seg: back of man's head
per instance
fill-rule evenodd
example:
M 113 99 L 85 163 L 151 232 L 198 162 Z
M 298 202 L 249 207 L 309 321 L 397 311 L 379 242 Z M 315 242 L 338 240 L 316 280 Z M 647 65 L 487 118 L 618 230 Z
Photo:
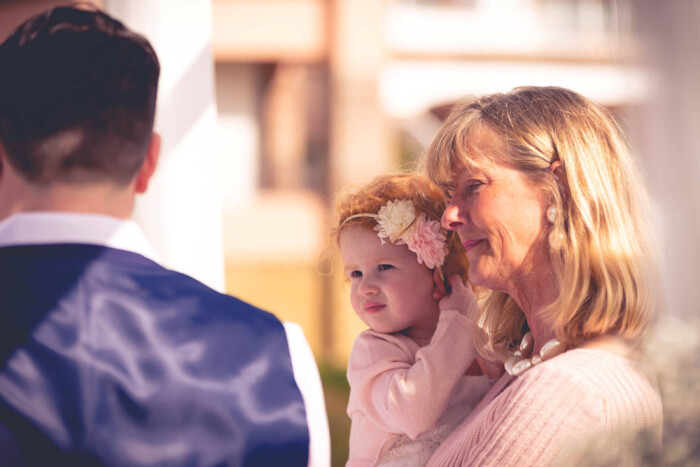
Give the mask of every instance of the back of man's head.
M 154 50 L 146 39 L 125 28 L 123 24 L 98 10 L 73 7 L 58 7 L 29 19 L 15 30 L 0 47 L 0 141 L 11 164 L 26 180 L 39 185 L 48 185 L 55 182 L 77 184 L 110 182 L 125 186 L 134 178 L 143 162 L 152 133 L 160 66 Z

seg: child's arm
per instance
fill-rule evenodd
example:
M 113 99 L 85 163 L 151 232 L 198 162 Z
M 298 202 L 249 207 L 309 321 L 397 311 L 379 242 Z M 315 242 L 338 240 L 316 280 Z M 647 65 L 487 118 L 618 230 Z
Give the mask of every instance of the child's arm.
M 458 311 L 468 318 L 474 317 L 472 307 L 476 305 L 472 290 L 456 275 L 449 277 L 449 285 L 451 290 L 451 294 L 443 298 L 440 302 L 440 306 L 441 310 L 453 309 Z M 504 372 L 504 367 L 502 362 L 488 360 L 476 352 L 476 362 L 482 374 L 487 375 L 491 380 L 501 376 Z M 479 332 L 484 333 L 481 329 L 475 328 L 474 333 Z
M 348 370 L 348 378 L 356 400 L 362 411 L 382 430 L 393 433 L 403 433 L 413 439 L 435 425 L 442 414 L 456 384 L 473 361 L 476 353 L 472 342 L 473 322 L 457 310 L 447 309 L 441 313 L 436 331 L 430 343 L 418 350 L 414 360 L 405 336 L 380 334 L 372 331 L 363 332 L 357 339 L 351 355 Z M 474 300 L 470 291 L 461 295 L 463 300 Z

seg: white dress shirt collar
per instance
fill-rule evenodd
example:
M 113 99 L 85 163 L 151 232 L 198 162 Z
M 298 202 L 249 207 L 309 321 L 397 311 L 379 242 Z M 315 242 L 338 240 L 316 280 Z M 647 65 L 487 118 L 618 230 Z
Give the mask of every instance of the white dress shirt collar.
M 141 229 L 135 222 L 105 215 L 61 212 L 25 212 L 12 215 L 0 223 L 0 247 L 24 245 L 53 244 L 87 244 L 104 246 L 136 253 L 152 260 L 158 262 L 158 256 Z

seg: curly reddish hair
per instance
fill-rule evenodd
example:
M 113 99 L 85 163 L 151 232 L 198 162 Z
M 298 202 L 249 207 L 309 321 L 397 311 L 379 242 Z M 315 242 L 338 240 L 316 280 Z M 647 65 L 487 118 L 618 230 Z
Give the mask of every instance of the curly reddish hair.
M 429 220 L 434 220 L 439 223 L 449 201 L 443 191 L 424 176 L 416 174 L 382 175 L 365 185 L 344 192 L 336 199 L 335 208 L 338 220 L 337 225 L 332 232 L 333 242 L 337 248 L 340 234 L 345 227 L 352 225 L 358 225 L 373 229 L 377 224 L 373 218 L 367 217 L 348 218 L 360 214 L 375 214 L 390 201 L 399 200 L 410 200 L 415 206 L 416 214 L 424 213 Z M 448 252 L 441 270 L 445 279 L 453 275 L 458 275 L 466 282 L 468 264 L 464 248 L 454 232 L 441 230 L 446 235 Z

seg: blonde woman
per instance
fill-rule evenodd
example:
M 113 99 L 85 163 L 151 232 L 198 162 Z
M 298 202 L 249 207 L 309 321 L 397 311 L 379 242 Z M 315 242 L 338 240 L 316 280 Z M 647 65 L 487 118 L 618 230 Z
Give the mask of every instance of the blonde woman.
M 507 371 L 470 415 L 439 448 L 428 465 L 544 465 L 588 462 L 635 463 L 654 455 L 660 444 L 662 419 L 660 398 L 654 377 L 642 361 L 638 349 L 654 312 L 652 271 L 655 263 L 648 221 L 649 211 L 646 195 L 629 151 L 615 122 L 603 108 L 567 89 L 526 87 L 504 93 L 458 102 L 422 161 L 428 176 L 452 197 L 442 219 L 443 227 L 458 233 L 469 261 L 468 276 L 481 301 L 477 320 L 489 336 L 494 357 L 504 361 Z

